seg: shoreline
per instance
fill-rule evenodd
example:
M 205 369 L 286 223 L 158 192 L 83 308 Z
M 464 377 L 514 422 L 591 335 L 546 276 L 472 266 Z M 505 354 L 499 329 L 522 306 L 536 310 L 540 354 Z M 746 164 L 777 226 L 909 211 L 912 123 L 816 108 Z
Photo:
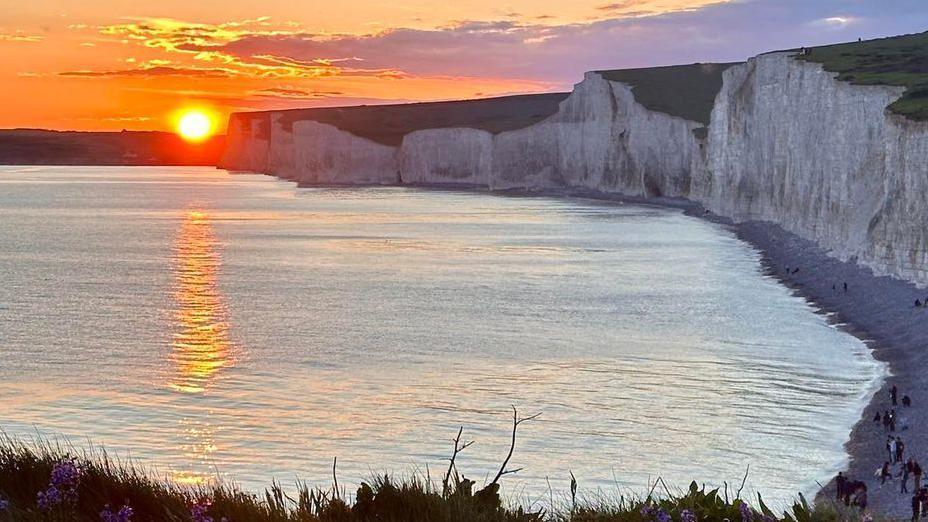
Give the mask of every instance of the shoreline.
M 867 485 L 870 510 L 883 515 L 908 518 L 911 514 L 910 495 L 900 494 L 900 483 L 896 477 L 898 467 L 893 468 L 894 477 L 882 487 L 874 473 L 887 458 L 885 447 L 886 433 L 882 425 L 872 422 L 876 413 L 890 409 L 889 390 L 894 385 L 898 386 L 900 399 L 905 393 L 912 398 L 913 408 L 896 407 L 899 417 L 908 421 L 908 430 L 900 426 L 894 434 L 902 437 L 908 452 L 913 450 L 917 460 L 926 462 L 928 454 L 918 454 L 928 448 L 928 433 L 919 433 L 917 427 L 925 425 L 928 415 L 924 408 L 928 400 L 928 375 L 922 376 L 918 370 L 920 344 L 928 343 L 928 310 L 913 306 L 916 299 L 923 300 L 928 294 L 928 289 L 918 289 L 914 284 L 886 276 L 876 276 L 868 268 L 830 257 L 814 243 L 794 235 L 771 223 L 752 221 L 733 226 L 737 236 L 759 250 L 767 273 L 830 316 L 830 320 L 865 343 L 874 359 L 886 365 L 887 374 L 864 408 L 852 429 L 844 446 L 850 458 L 845 473 L 850 479 L 864 481 Z M 816 494 L 816 501 L 833 502 L 836 494 L 833 478 Z M 785 266 L 800 268 L 797 274 L 785 274 Z M 848 292 L 843 291 L 843 282 L 848 283 Z
M 877 276 L 869 268 L 830 257 L 822 247 L 771 222 L 751 221 L 736 223 L 729 218 L 706 212 L 702 205 L 683 198 L 658 198 L 634 197 L 588 190 L 555 189 L 534 191 L 520 190 L 493 191 L 483 187 L 456 185 L 418 184 L 413 185 L 376 185 L 439 191 L 464 192 L 480 192 L 503 197 L 533 197 L 576 198 L 679 209 L 687 215 L 728 227 L 736 236 L 759 252 L 763 272 L 808 302 L 832 324 L 861 340 L 874 360 L 885 365 L 886 373 L 867 401 L 843 445 L 848 457 L 845 476 L 866 482 L 868 490 L 869 511 L 893 517 L 910 517 L 910 495 L 899 494 L 900 485 L 896 477 L 881 488 L 874 471 L 882 465 L 886 457 L 884 445 L 886 436 L 883 427 L 872 422 L 876 413 L 890 408 L 889 391 L 893 384 L 899 387 L 899 398 L 908 393 L 914 406 L 902 412 L 902 406 L 896 407 L 900 417 L 908 420 L 909 428 L 897 431 L 922 465 L 928 465 L 928 453 L 917 454 L 928 449 L 928 433 L 917 435 L 917 427 L 928 423 L 928 396 L 928 375 L 919 376 L 917 363 L 923 360 L 918 355 L 919 344 L 928 349 L 928 308 L 914 308 L 915 299 L 928 300 L 928 289 L 919 289 L 912 283 L 887 276 Z M 833 502 L 835 491 L 834 479 L 829 479 L 815 495 L 815 502 Z M 302 188 L 322 188 L 347 185 L 297 185 Z M 800 269 L 797 274 L 785 274 L 786 266 Z M 848 283 L 848 292 L 843 291 L 843 282 Z

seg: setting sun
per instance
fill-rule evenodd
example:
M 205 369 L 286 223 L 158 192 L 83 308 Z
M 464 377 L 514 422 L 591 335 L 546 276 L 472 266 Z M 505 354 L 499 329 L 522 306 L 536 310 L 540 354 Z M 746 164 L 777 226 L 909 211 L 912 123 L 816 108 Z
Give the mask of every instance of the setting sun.
M 199 111 L 190 111 L 183 114 L 178 121 L 177 126 L 177 131 L 180 136 L 189 141 L 199 141 L 208 137 L 213 131 L 213 124 L 211 118 L 203 112 Z

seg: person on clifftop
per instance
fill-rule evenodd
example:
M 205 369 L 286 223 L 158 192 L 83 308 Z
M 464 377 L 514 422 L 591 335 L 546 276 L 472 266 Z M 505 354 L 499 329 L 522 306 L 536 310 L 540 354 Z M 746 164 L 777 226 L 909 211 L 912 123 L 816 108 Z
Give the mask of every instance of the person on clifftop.
M 839 472 L 835 478 L 836 490 L 836 499 L 840 501 L 843 497 L 847 484 L 847 478 L 843 474 L 843 472 Z

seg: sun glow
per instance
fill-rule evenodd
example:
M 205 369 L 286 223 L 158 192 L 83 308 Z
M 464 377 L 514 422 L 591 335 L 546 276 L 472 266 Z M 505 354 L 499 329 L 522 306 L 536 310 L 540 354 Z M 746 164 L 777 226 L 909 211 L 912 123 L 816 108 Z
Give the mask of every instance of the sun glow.
M 198 110 L 191 110 L 182 113 L 177 121 L 176 128 L 178 134 L 185 139 L 189 141 L 201 141 L 209 137 L 214 131 L 213 119 L 205 112 Z

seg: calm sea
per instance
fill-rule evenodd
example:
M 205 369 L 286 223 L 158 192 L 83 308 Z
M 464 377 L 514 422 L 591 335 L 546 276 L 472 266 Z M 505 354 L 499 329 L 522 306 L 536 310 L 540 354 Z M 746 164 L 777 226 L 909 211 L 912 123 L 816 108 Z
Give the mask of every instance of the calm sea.
M 459 426 L 474 444 L 459 457 L 460 471 L 481 483 L 495 472 L 508 448 L 512 406 L 541 418 L 522 425 L 511 466 L 525 469 L 505 479 L 505 493 L 523 503 L 548 497 L 547 476 L 554 490 L 566 491 L 573 471 L 585 493 L 645 492 L 650 478 L 684 486 L 692 479 L 709 484 L 738 483 L 750 463 L 747 490 L 757 490 L 776 503 L 813 489 L 847 459 L 841 446 L 883 371 L 859 340 L 831 326 L 806 303 L 762 273 L 758 254 L 724 228 L 668 209 L 596 202 L 388 188 L 308 189 L 267 177 L 196 168 L 0 168 L 0 428 L 17 438 L 48 437 L 82 448 L 97 444 L 184 484 L 223 478 L 257 491 L 272 481 L 329 484 L 334 456 L 341 484 L 352 485 L 381 472 L 441 476 Z

